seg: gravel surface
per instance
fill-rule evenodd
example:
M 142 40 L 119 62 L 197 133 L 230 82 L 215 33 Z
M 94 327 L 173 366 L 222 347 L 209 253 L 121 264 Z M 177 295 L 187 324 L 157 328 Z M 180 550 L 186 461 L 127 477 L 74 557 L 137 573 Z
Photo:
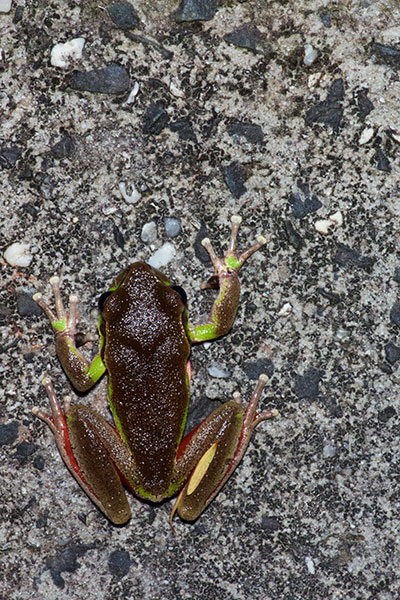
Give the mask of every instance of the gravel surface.
M 399 470 L 400 258 L 399 254 L 400 168 L 400 10 L 398 0 L 311 1 L 141 0 L 114 2 L 0 1 L 0 202 L 2 271 L 0 305 L 0 479 L 0 600 L 55 599 L 349 600 L 393 600 L 399 598 Z M 272 376 L 261 407 L 279 409 L 279 416 L 258 426 L 242 465 L 194 525 L 175 519 L 176 536 L 168 526 L 171 501 L 155 507 L 129 497 L 134 515 L 126 527 L 113 527 L 88 499 L 64 467 L 49 429 L 31 414 L 32 407 L 48 405 L 41 379 L 51 373 L 59 398 L 72 390 L 57 360 L 49 324 L 31 296 L 38 290 L 50 298 L 49 276 L 61 274 L 64 292 L 80 294 L 81 331 L 95 333 L 98 297 L 130 261 L 157 259 L 168 276 L 186 289 L 195 321 L 207 314 L 213 292 L 200 293 L 199 284 L 211 273 L 200 239 L 207 234 L 219 250 L 228 242 L 230 214 L 243 215 L 239 246 L 244 249 L 261 233 L 268 242 L 243 268 L 241 304 L 233 331 L 220 341 L 193 348 L 191 427 L 238 389 L 247 400 L 261 371 Z M 105 380 L 82 401 L 97 403 L 106 392 Z

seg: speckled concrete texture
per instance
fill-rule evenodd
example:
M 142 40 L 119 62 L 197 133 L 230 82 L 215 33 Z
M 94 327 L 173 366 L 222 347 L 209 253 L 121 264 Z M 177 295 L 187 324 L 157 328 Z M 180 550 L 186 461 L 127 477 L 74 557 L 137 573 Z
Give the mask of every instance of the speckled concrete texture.
M 10 11 L 0 13 L 0 217 L 1 225 L 0 458 L 0 596 L 1 600 L 60 599 L 345 600 L 395 600 L 399 592 L 399 464 L 400 258 L 399 254 L 400 168 L 400 9 L 397 0 L 310 1 L 187 1 L 75 2 L 13 0 Z M 95 333 L 98 298 L 123 266 L 136 259 L 147 260 L 168 241 L 170 252 L 164 271 L 186 289 L 194 319 L 207 315 L 213 292 L 199 292 L 199 285 L 211 272 L 198 241 L 207 234 L 220 251 L 228 239 L 230 214 L 244 217 L 239 242 L 244 248 L 261 233 L 268 242 L 243 268 L 241 306 L 232 332 L 219 341 L 193 348 L 191 427 L 237 389 L 247 400 L 259 373 L 266 371 L 272 379 L 262 398 L 262 408 L 278 407 L 279 417 L 259 425 L 243 462 L 217 498 L 193 525 L 175 519 L 176 536 L 167 525 L 172 502 L 153 507 L 130 497 L 133 517 L 126 527 L 113 527 L 84 494 L 64 467 L 49 429 L 31 414 L 31 407 L 48 405 L 40 379 L 51 373 L 58 395 L 74 394 L 58 362 L 48 322 L 31 298 L 36 289 L 49 296 L 48 278 L 56 272 L 62 275 L 64 293 L 79 293 L 82 331 Z M 84 48 L 64 68 L 51 63 L 53 46 L 84 37 Z M 107 392 L 105 380 L 81 401 L 96 402 Z M 173 234 L 167 218 L 180 220 Z

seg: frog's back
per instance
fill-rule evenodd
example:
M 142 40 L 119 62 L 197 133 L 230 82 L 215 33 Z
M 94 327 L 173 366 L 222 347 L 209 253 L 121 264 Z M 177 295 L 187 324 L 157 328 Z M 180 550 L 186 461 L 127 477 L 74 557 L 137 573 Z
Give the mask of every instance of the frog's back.
M 161 281 L 146 263 L 135 263 L 129 269 L 124 281 L 107 300 L 103 312 L 105 323 L 106 341 L 104 349 L 104 360 L 107 367 L 112 395 L 112 407 L 118 425 L 124 433 L 125 440 L 132 451 L 137 465 L 140 495 L 157 497 L 167 494 L 177 450 L 185 420 L 189 395 L 186 370 L 190 347 L 183 321 L 184 304 L 178 293 Z

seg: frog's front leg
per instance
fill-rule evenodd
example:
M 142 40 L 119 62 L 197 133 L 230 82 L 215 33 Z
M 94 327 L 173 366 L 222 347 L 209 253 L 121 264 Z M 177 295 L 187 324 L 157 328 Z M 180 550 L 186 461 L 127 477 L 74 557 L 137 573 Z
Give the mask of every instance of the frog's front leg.
M 219 288 L 219 293 L 213 305 L 209 318 L 205 324 L 194 326 L 189 326 L 189 332 L 192 342 L 197 342 L 209 340 L 219 337 L 227 333 L 231 328 L 235 319 L 239 301 L 240 289 L 239 271 L 246 260 L 250 256 L 266 243 L 266 239 L 261 235 L 257 236 L 256 243 L 246 251 L 239 255 L 236 248 L 238 231 L 242 220 L 241 216 L 235 215 L 231 216 L 231 234 L 228 249 L 222 259 L 216 255 L 209 238 L 204 238 L 201 243 L 206 249 L 211 259 L 214 269 L 214 274 L 207 282 L 203 284 L 201 288 Z
M 56 309 L 56 315 L 52 310 L 40 293 L 36 293 L 33 298 L 43 310 L 49 319 L 54 333 L 57 355 L 66 373 L 72 384 L 77 390 L 82 392 L 89 390 L 105 371 L 105 366 L 99 354 L 89 363 L 82 353 L 77 349 L 75 340 L 76 332 L 77 313 L 78 297 L 74 294 L 70 296 L 69 303 L 69 312 L 66 311 L 62 299 L 60 289 L 60 280 L 58 276 L 53 276 L 50 280 L 54 296 Z
M 227 402 L 218 408 L 193 431 L 182 440 L 178 453 L 175 478 L 184 480 L 186 472 L 191 472 L 190 478 L 180 493 L 176 501 L 171 514 L 171 521 L 175 511 L 184 519 L 190 521 L 197 518 L 218 493 L 221 488 L 234 471 L 242 458 L 250 441 L 253 430 L 261 421 L 275 417 L 279 412 L 275 409 L 268 410 L 257 414 L 257 407 L 262 391 L 268 380 L 268 376 L 261 374 L 258 382 L 245 411 L 240 402 L 240 394 L 236 391 L 233 401 Z

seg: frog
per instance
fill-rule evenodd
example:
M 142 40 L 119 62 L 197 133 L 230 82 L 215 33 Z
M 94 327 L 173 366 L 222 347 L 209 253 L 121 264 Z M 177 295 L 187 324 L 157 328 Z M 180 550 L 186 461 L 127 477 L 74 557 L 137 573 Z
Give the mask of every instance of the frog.
M 33 297 L 50 320 L 58 358 L 73 388 L 81 393 L 87 392 L 108 372 L 108 403 L 111 415 L 105 415 L 83 402 L 72 403 L 70 396 L 63 397 L 63 407 L 58 400 L 50 377 L 46 375 L 42 382 L 48 397 L 50 412 L 34 406 L 33 413 L 51 428 L 60 454 L 71 474 L 100 511 L 115 525 L 125 525 L 132 515 L 125 489 L 141 499 L 155 504 L 177 495 L 171 512 L 170 525 L 175 512 L 185 521 L 193 521 L 200 516 L 235 470 L 246 450 L 255 427 L 262 421 L 275 417 L 279 412 L 274 408 L 257 413 L 257 407 L 268 378 L 265 373 L 260 375 L 247 406 L 243 408 L 240 392 L 234 392 L 233 399 L 224 402 L 190 432 L 184 435 L 189 402 L 191 373 L 190 358 L 192 344 L 218 339 L 231 330 L 238 309 L 240 290 L 239 271 L 248 258 L 267 242 L 262 235 L 257 236 L 254 244 L 240 255 L 237 251 L 237 239 L 241 216 L 232 215 L 228 247 L 222 259 L 217 255 L 208 236 L 201 241 L 210 258 L 215 273 L 200 287 L 218 290 L 209 317 L 202 323 L 193 325 L 189 319 L 186 293 L 157 269 L 140 260 L 125 268 L 99 300 L 100 317 L 98 323 L 99 350 L 91 362 L 78 347 L 77 318 L 79 298 L 76 294 L 70 294 L 68 310 L 64 305 L 59 276 L 50 277 L 56 312 L 38 291 Z

